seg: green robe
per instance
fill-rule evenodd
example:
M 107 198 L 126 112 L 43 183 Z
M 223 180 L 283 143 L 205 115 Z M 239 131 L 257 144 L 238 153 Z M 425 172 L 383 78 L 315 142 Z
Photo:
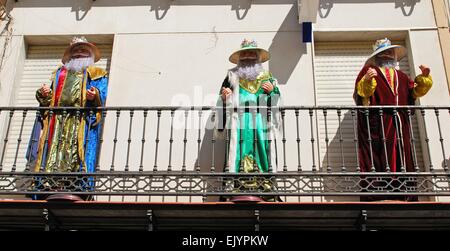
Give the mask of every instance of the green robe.
M 219 130 L 228 128 L 230 133 L 229 138 L 227 164 L 230 173 L 261 173 L 276 172 L 277 167 L 276 154 L 276 148 L 277 122 L 279 122 L 275 108 L 278 104 L 280 97 L 280 92 L 275 78 L 268 72 L 262 72 L 255 81 L 246 81 L 238 78 L 236 74 L 231 70 L 221 86 L 233 89 L 233 95 L 227 102 L 226 107 L 233 107 L 239 109 L 236 111 L 230 111 L 231 115 L 227 118 L 225 114 L 219 114 Z M 274 184 L 268 180 L 250 178 L 241 180 L 233 185 L 235 191 L 251 190 L 270 191 L 274 189 Z M 268 81 L 275 86 L 269 95 L 265 93 L 261 86 L 264 81 Z M 272 107 L 271 122 L 268 121 L 267 111 L 266 106 Z

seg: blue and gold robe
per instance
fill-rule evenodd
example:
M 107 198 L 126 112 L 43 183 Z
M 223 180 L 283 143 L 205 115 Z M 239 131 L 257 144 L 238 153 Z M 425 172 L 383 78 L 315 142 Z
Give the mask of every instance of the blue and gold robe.
M 29 164 L 35 168 L 32 169 L 36 172 L 42 171 L 47 172 L 94 172 L 97 161 L 99 140 L 102 127 L 101 114 L 99 111 L 94 113 L 69 111 L 65 112 L 59 111 L 54 111 L 52 115 L 48 111 L 44 111 L 36 120 L 33 129 L 26 156 Z M 107 87 L 108 81 L 107 72 L 100 68 L 91 66 L 84 70 L 79 72 L 70 71 L 63 67 L 56 70 L 52 76 L 51 92 L 47 97 L 43 97 L 39 91 L 36 92 L 36 97 L 41 107 L 100 107 L 105 105 L 107 94 Z M 95 88 L 96 95 L 93 101 L 86 100 L 86 93 L 91 87 Z

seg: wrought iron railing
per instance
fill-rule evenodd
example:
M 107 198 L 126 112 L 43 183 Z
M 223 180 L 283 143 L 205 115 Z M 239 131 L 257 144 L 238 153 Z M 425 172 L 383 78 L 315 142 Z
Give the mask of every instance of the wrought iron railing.
M 450 178 L 448 148 L 450 136 L 450 107 L 409 106 L 387 107 L 328 106 L 312 107 L 288 106 L 278 108 L 246 107 L 247 111 L 234 108 L 196 107 L 111 107 L 94 109 L 58 108 L 0 107 L 1 135 L 4 139 L 0 145 L 0 192 L 1 196 L 64 193 L 113 196 L 165 197 L 192 196 L 206 200 L 212 196 L 246 195 L 296 197 L 307 196 L 421 195 L 426 196 L 450 196 Z M 25 156 L 30 137 L 33 121 L 46 113 L 50 116 L 73 113 L 78 118 L 100 111 L 104 121 L 99 140 L 100 154 L 93 173 L 42 172 L 34 170 L 33 165 Z M 391 172 L 388 166 L 382 167 L 385 172 L 375 172 L 374 164 L 369 172 L 361 172 L 358 155 L 359 143 L 356 117 L 361 116 L 366 119 L 370 131 L 369 114 L 377 113 L 380 119 L 388 113 L 395 116 L 401 112 L 406 114 L 409 122 L 402 126 L 408 126 L 411 149 L 404 149 L 412 152 L 414 169 L 407 171 L 403 164 L 398 172 Z M 233 112 L 249 112 L 253 114 L 264 113 L 263 117 L 280 130 L 276 135 L 266 134 L 269 147 L 275 147 L 276 163 L 269 163 L 269 173 L 230 173 L 227 157 L 229 153 L 230 128 L 220 128 L 222 119 Z M 239 181 L 250 181 L 257 183 L 254 189 L 241 189 Z M 258 188 L 269 182 L 275 189 L 263 190 Z M 381 141 L 386 146 L 387 138 L 383 135 Z M 366 139 L 371 146 L 374 139 Z M 401 126 L 395 123 L 394 128 Z M 385 152 L 386 157 L 391 153 Z

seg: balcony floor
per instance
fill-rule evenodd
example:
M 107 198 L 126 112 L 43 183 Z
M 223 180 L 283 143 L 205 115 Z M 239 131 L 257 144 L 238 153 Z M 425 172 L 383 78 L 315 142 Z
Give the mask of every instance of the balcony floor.
M 15 200 L 0 200 L 0 230 L 43 230 L 47 227 L 51 230 L 147 230 L 239 230 L 243 231 L 266 230 L 371 230 L 450 230 L 450 203 L 420 202 L 415 203 L 407 202 L 348 202 L 326 203 L 276 203 L 236 204 L 228 202 L 204 203 L 162 203 L 98 202 L 58 202 Z M 48 221 L 45 220 L 44 213 L 48 211 Z

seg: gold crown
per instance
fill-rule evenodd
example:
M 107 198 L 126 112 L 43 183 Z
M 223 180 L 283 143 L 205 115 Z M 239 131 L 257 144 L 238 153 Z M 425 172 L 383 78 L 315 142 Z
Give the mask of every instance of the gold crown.
M 70 45 L 73 45 L 79 43 L 89 43 L 85 37 L 83 36 L 79 37 L 73 37 L 70 43 Z

